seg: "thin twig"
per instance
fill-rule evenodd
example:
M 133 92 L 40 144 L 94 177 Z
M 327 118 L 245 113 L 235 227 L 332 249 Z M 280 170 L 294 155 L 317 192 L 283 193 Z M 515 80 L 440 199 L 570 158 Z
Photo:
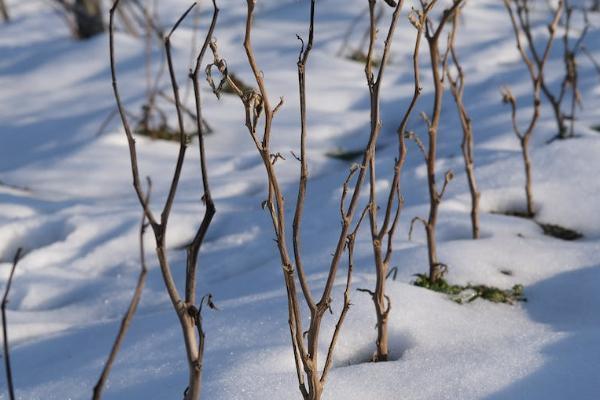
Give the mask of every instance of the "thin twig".
M 302 43 L 297 63 L 299 87 L 301 132 L 300 137 L 300 174 L 295 212 L 293 222 L 293 250 L 295 262 L 298 272 L 299 280 L 303 294 L 306 299 L 309 308 L 314 312 L 317 307 L 307 283 L 307 280 L 301 255 L 301 224 L 303 215 L 307 184 L 309 172 L 306 150 L 307 121 L 306 98 L 306 63 L 313 45 L 314 29 L 315 1 L 311 1 L 309 32 L 308 40 L 306 46 L 300 36 L 297 37 Z
M 412 240 L 412 235 L 414 227 L 415 222 L 421 222 L 424 226 L 426 229 L 427 225 L 427 221 L 424 219 L 420 217 L 414 217 L 411 221 L 408 235 L 408 239 L 409 241 Z
M 13 261 L 12 266 L 6 285 L 1 305 L 3 337 L 4 359 L 9 397 L 10 400 L 15 400 L 16 398 L 14 393 L 14 389 L 9 349 L 7 328 L 6 311 L 6 307 L 8 303 L 8 297 L 12 283 L 12 281 L 16 267 L 20 259 L 22 252 L 22 248 L 19 248 L 16 252 Z
M 111 351 L 103 369 L 99 379 L 94 387 L 92 400 L 99 400 L 101 399 L 104 386 L 107 380 L 114 362 L 139 304 L 145 284 L 147 273 L 147 268 L 145 256 L 144 240 L 144 236 L 147 226 L 145 213 L 142 213 L 139 232 L 139 240 L 140 262 L 141 269 L 133 295 L 127 310 L 123 316 L 119 330 L 112 347 Z M 149 202 L 151 191 L 151 180 L 147 177 L 148 188 L 146 193 L 145 202 Z

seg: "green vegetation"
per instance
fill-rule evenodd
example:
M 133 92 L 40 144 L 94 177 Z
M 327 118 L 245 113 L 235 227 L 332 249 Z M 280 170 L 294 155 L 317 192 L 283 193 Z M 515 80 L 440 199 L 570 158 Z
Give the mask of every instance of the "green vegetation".
M 155 140 L 163 140 L 176 142 L 180 142 L 180 134 L 178 130 L 172 129 L 165 124 L 162 124 L 155 128 L 149 128 L 137 127 L 135 131 L 137 135 L 145 136 Z M 188 144 L 191 140 L 191 137 L 197 135 L 197 132 L 190 134 L 186 134 L 186 141 Z
M 555 238 L 568 241 L 572 241 L 577 240 L 582 238 L 584 236 L 579 232 L 557 225 L 551 224 L 537 223 L 543 230 L 544 234 Z
M 432 283 L 429 279 L 427 275 L 421 274 L 416 274 L 417 278 L 413 285 L 449 295 L 450 299 L 459 304 L 469 303 L 479 298 L 495 303 L 515 304 L 517 302 L 527 300 L 524 296 L 524 288 L 521 284 L 514 285 L 511 289 L 507 290 L 484 285 L 475 285 L 469 284 L 465 286 L 449 284 L 444 278 Z
M 527 211 L 523 210 L 505 210 L 503 211 L 491 211 L 492 214 L 502 215 L 515 217 L 527 219 L 533 219 L 534 215 L 530 215 Z

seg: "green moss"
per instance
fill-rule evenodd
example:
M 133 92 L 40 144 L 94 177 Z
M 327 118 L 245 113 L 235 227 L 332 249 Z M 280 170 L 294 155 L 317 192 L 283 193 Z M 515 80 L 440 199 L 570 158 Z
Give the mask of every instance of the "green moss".
M 178 130 L 174 130 L 165 125 L 160 126 L 155 128 L 147 128 L 137 127 L 135 131 L 137 135 L 145 136 L 155 140 L 163 140 L 176 142 L 180 142 L 180 134 Z M 186 133 L 186 142 L 190 142 L 192 136 L 197 135 L 197 132 L 190 135 Z
M 467 288 L 473 290 L 476 294 L 466 301 L 471 302 L 477 298 L 481 298 L 494 303 L 500 303 L 513 304 L 519 301 L 526 301 L 524 294 L 524 289 L 523 285 L 518 284 L 507 290 L 501 289 L 484 285 L 468 285 Z M 462 300 L 457 302 L 462 303 Z
M 452 285 L 448 283 L 445 279 L 441 278 L 435 282 L 431 282 L 428 276 L 423 274 L 417 274 L 417 279 L 413 285 L 424 288 L 438 292 L 447 294 L 452 295 L 457 295 L 461 293 L 466 288 L 458 285 Z
M 559 225 L 554 224 L 550 224 L 533 221 L 542 228 L 544 234 L 558 239 L 570 241 L 581 239 L 584 235 L 579 232 Z M 492 211 L 492 214 L 504 215 L 509 216 L 522 218 L 529 219 L 533 219 L 536 215 L 531 215 L 524 211 L 516 210 L 509 210 L 505 211 Z M 523 237 L 520 233 L 519 237 Z
M 557 225 L 551 224 L 537 223 L 543 230 L 544 234 L 555 238 L 568 241 L 572 241 L 577 240 L 582 238 L 584 236 L 579 232 Z
M 445 279 L 440 279 L 435 282 L 431 282 L 427 276 L 419 273 L 413 285 L 449 295 L 450 299 L 459 304 L 469 303 L 479 298 L 495 303 L 515 304 L 517 302 L 527 300 L 524 296 L 524 288 L 521 284 L 514 285 L 511 289 L 507 290 L 484 285 L 473 285 L 469 284 L 465 286 L 449 284 Z
M 521 210 L 506 210 L 502 211 L 493 211 L 491 212 L 492 214 L 503 215 L 521 218 L 528 219 L 533 219 L 535 215 L 530 215 L 527 211 Z

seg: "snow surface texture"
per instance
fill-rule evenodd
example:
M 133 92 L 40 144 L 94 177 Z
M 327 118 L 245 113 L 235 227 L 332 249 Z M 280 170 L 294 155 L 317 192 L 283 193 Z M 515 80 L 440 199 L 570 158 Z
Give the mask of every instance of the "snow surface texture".
M 528 302 L 512 306 L 479 301 L 460 306 L 443 295 L 413 286 L 414 274 L 426 271 L 426 247 L 423 233 L 418 228 L 412 241 L 407 241 L 408 221 L 427 212 L 426 171 L 417 148 L 411 143 L 402 183 L 405 202 L 393 263 L 400 271 L 388 288 L 392 303 L 390 333 L 393 361 L 381 364 L 364 363 L 374 351 L 375 321 L 371 299 L 353 290 L 353 305 L 343 328 L 324 398 L 329 400 L 462 399 L 566 399 L 591 400 L 600 398 L 600 160 L 600 134 L 589 128 L 600 123 L 600 77 L 587 57 L 580 58 L 580 78 L 584 107 L 577 122 L 578 139 L 546 143 L 555 133 L 551 111 L 545 106 L 532 145 L 537 221 L 561 225 L 585 234 L 580 241 L 567 242 L 545 236 L 536 222 L 492 213 L 524 207 L 522 163 L 506 106 L 501 105 L 499 87 L 509 84 L 527 116 L 530 85 L 516 50 L 506 11 L 499 0 L 471 0 L 465 8 L 458 49 L 467 77 L 466 103 L 472 115 L 475 132 L 477 173 L 482 192 L 482 240 L 470 241 L 469 197 L 460 154 L 460 125 L 448 93 L 440 130 L 439 172 L 452 168 L 457 174 L 440 209 L 439 256 L 449 267 L 448 281 L 492 285 L 504 288 L 523 283 Z M 6 282 L 10 259 L 19 246 L 27 252 L 16 272 L 8 313 L 14 376 L 19 400 L 89 399 L 130 296 L 139 267 L 137 238 L 140 210 L 132 189 L 126 140 L 117 119 L 104 134 L 96 137 L 98 126 L 115 107 L 110 86 L 106 34 L 85 42 L 74 42 L 60 17 L 42 1 L 7 0 L 14 22 L 0 25 L 0 282 Z M 205 116 L 216 132 L 207 138 L 209 173 L 218 212 L 200 257 L 198 293 L 212 292 L 221 311 L 205 313 L 206 341 L 203 399 L 299 399 L 288 334 L 286 299 L 270 221 L 259 205 L 265 196 L 265 180 L 261 164 L 243 125 L 243 111 L 237 99 L 227 95 L 217 101 L 204 87 Z M 362 65 L 335 55 L 351 20 L 367 6 L 365 0 L 318 1 L 315 47 L 308 64 L 310 182 L 303 236 L 306 266 L 315 292 L 320 290 L 339 226 L 337 210 L 341 185 L 350 164 L 324 156 L 330 151 L 359 149 L 365 144 L 369 124 L 368 95 Z M 141 305 L 112 374 L 104 397 L 117 400 L 181 398 L 186 382 L 186 365 L 180 331 L 151 251 L 153 238 L 146 236 L 150 275 Z M 294 34 L 306 34 L 309 2 L 294 0 L 260 0 L 253 37 L 258 58 L 272 97 L 285 96 L 286 103 L 274 121 L 274 150 L 286 154 L 299 148 L 296 61 L 299 44 Z M 394 156 L 395 128 L 412 92 L 410 57 L 415 32 L 405 19 L 410 2 L 405 6 L 382 94 L 383 128 L 377 166 L 382 188 L 389 186 Z M 168 240 L 176 281 L 183 285 L 184 253 L 179 247 L 189 240 L 202 215 L 196 153 L 190 150 L 169 228 Z M 144 94 L 144 41 L 119 33 L 116 38 L 119 77 L 126 107 L 138 111 Z M 241 0 L 219 0 L 222 12 L 216 36 L 231 71 L 248 83 L 252 81 L 241 46 L 245 8 Z M 154 178 L 154 206 L 162 203 L 176 155 L 176 144 L 138 139 L 141 172 Z M 354 288 L 372 287 L 374 280 L 369 240 L 364 229 L 357 244 Z M 185 80 L 193 24 L 186 20 L 173 38 L 180 83 Z M 299 165 L 291 156 L 277 164 L 288 198 L 293 200 Z M 160 1 L 162 22 L 169 25 L 189 5 L 187 0 Z M 587 49 L 600 61 L 600 14 L 590 14 L 592 28 L 586 40 Z M 423 55 L 424 92 L 416 111 L 430 111 L 432 94 L 425 51 Z M 547 69 L 552 85 L 560 78 L 561 56 L 558 43 Z M 409 127 L 424 136 L 423 123 L 415 113 Z M 342 281 L 335 289 L 334 314 L 340 312 Z M 357 43 L 365 25 L 362 19 L 350 45 Z M 208 6 L 202 2 L 201 22 L 208 24 Z M 0 374 L 0 399 L 6 399 L 4 374 Z M 335 320 L 331 316 L 322 337 L 327 337 Z M 534 18 L 548 18 L 543 9 Z

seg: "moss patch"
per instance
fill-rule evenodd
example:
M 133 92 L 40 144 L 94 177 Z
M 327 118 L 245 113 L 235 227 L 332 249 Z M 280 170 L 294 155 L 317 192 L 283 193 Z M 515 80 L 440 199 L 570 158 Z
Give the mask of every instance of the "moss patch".
M 514 285 L 511 289 L 507 290 L 484 285 L 475 285 L 469 284 L 465 286 L 449 284 L 446 280 L 441 279 L 436 282 L 432 283 L 426 275 L 419 273 L 413 285 L 449 295 L 450 299 L 459 304 L 470 303 L 479 298 L 495 303 L 515 304 L 517 302 L 526 300 L 523 293 L 525 288 L 520 284 Z
M 444 278 L 440 279 L 435 282 L 430 281 L 427 275 L 421 274 L 416 274 L 417 278 L 413 285 L 424 288 L 438 292 L 450 295 L 457 295 L 461 293 L 466 288 L 463 286 L 449 284 Z
M 583 236 L 582 234 L 576 231 L 558 225 L 539 223 L 538 221 L 538 225 L 542 228 L 545 235 L 553 237 L 559 239 L 568 241 L 572 241 L 577 240 L 582 238 Z
M 583 238 L 583 234 L 579 232 L 559 225 L 534 221 L 542 229 L 544 234 L 561 240 L 572 241 L 577 240 Z M 529 215 L 527 212 L 519 210 L 509 210 L 507 211 L 492 211 L 491 214 L 503 215 L 522 218 L 527 219 L 534 219 L 535 215 Z M 524 236 L 522 234 L 518 234 L 519 238 Z
M 528 219 L 532 219 L 536 216 L 530 214 L 526 211 L 522 210 L 500 210 L 498 211 L 491 211 L 492 214 L 502 215 L 521 218 Z
M 174 130 L 165 125 L 160 126 L 155 128 L 144 128 L 140 127 L 136 128 L 135 133 L 138 135 L 148 137 L 154 140 L 163 140 L 176 142 L 180 142 L 180 134 L 178 130 Z M 191 137 L 197 135 L 197 132 L 190 134 L 186 133 L 186 142 L 189 143 L 191 139 Z

